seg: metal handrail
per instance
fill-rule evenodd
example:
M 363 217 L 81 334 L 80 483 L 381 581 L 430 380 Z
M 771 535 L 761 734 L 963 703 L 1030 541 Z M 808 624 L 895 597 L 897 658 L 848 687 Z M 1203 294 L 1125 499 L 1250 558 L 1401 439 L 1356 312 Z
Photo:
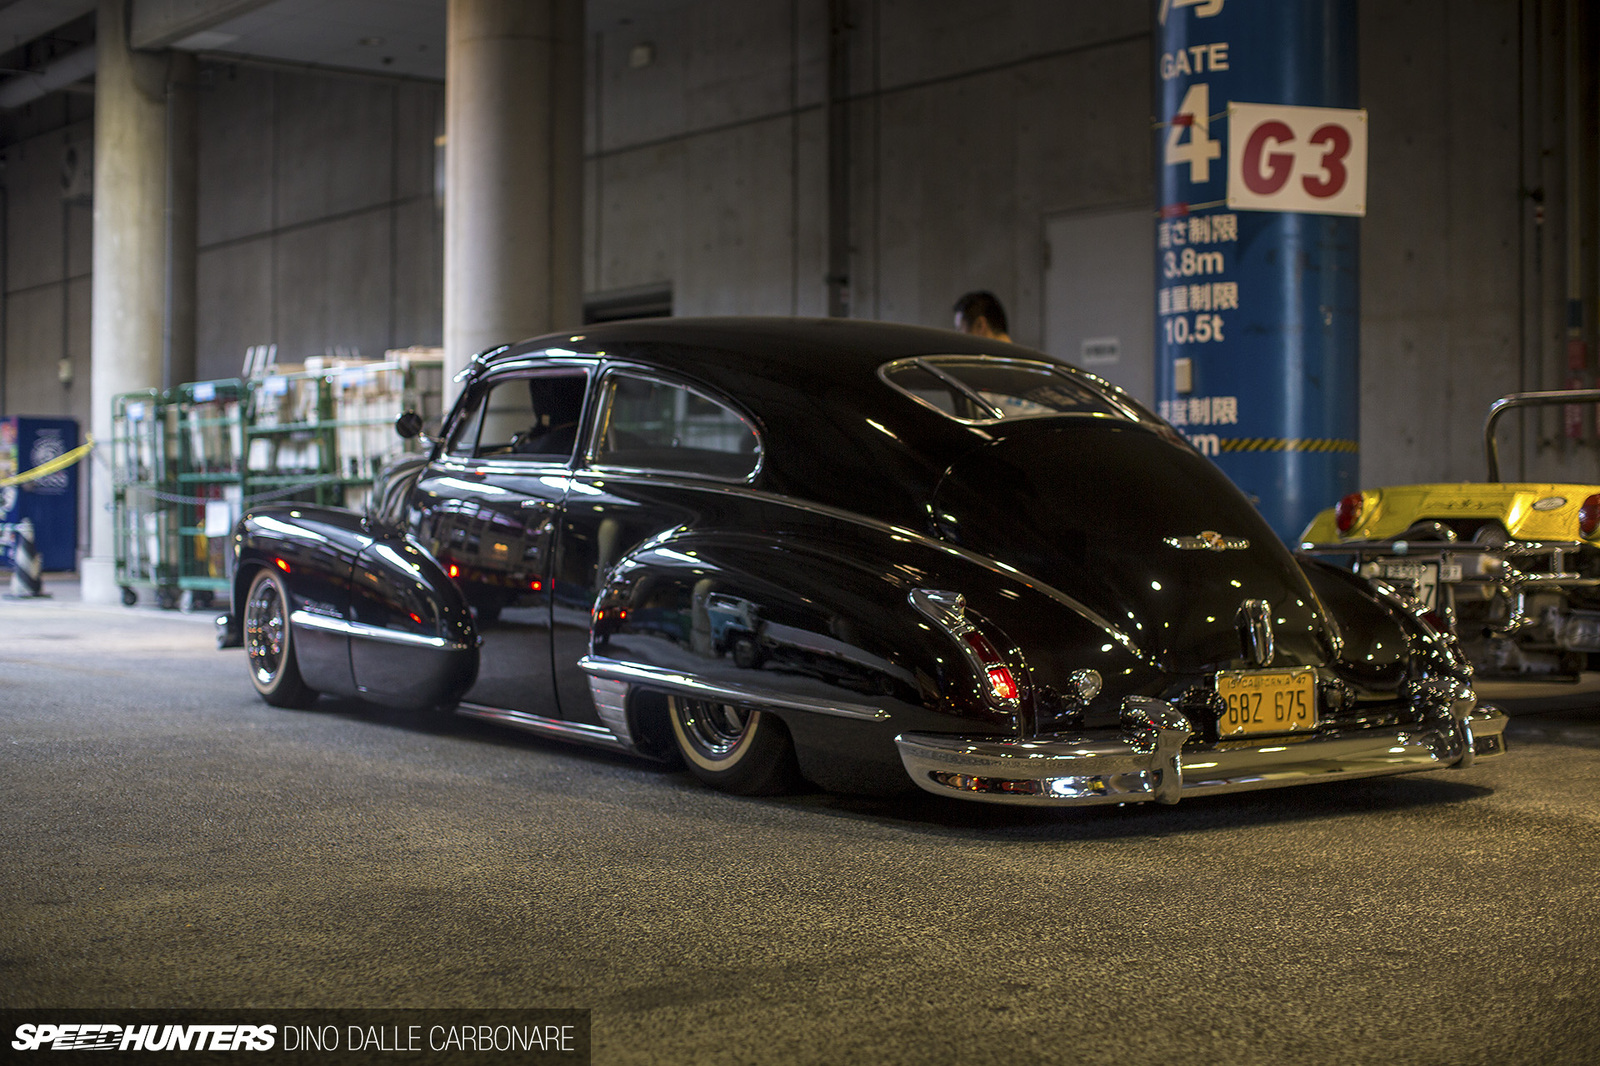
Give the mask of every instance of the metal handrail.
M 1572 389 L 1516 393 L 1499 398 L 1491 406 L 1484 425 L 1484 435 L 1489 483 L 1501 482 L 1495 429 L 1497 420 L 1502 413 L 1515 408 L 1588 402 L 1600 402 L 1600 389 Z

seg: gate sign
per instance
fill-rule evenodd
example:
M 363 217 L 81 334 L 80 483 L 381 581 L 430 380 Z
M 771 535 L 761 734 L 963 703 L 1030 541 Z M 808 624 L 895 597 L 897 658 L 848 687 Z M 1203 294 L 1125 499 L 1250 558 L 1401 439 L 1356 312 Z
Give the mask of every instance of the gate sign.
M 1366 207 L 1367 114 L 1359 109 L 1357 10 L 1362 0 L 1150 0 L 1155 21 L 1153 159 L 1156 164 L 1155 236 L 1157 412 L 1249 494 L 1277 534 L 1291 544 L 1314 515 L 1357 487 L 1359 468 L 1359 219 Z
M 1229 102 L 1228 109 L 1228 152 L 1227 207 L 1238 210 L 1284 211 L 1363 216 L 1366 208 L 1367 112 L 1358 110 Z

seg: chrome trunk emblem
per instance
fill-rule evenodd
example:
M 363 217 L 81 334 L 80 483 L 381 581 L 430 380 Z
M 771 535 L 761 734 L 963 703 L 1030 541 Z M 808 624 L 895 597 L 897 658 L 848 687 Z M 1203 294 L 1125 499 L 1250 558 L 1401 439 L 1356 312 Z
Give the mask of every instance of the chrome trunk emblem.
M 1206 530 L 1195 536 L 1171 536 L 1164 538 L 1163 543 L 1181 550 L 1206 550 L 1220 552 L 1228 550 L 1246 550 L 1251 545 L 1248 539 L 1236 537 L 1226 537 L 1215 531 Z
M 1270 603 L 1260 599 L 1247 599 L 1241 603 L 1236 620 L 1244 656 L 1260 667 L 1268 667 L 1274 656 L 1274 641 Z

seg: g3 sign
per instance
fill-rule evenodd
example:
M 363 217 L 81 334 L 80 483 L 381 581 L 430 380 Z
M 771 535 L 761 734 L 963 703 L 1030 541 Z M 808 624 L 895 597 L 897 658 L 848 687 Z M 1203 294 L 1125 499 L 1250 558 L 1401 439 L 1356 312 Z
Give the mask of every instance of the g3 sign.
M 1363 110 L 1229 103 L 1227 204 L 1231 209 L 1302 212 L 1364 216 L 1366 204 L 1367 112 Z

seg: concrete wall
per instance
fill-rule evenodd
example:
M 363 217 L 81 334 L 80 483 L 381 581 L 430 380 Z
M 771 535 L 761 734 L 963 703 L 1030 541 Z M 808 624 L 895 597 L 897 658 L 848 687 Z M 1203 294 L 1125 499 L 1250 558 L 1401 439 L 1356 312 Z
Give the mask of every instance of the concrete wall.
M 1541 85 L 1538 64 L 1557 64 L 1544 75 L 1559 74 L 1563 21 L 1552 3 L 1511 4 L 1495 0 L 1372 1 L 1362 5 L 1362 101 L 1371 114 L 1369 213 L 1362 227 L 1362 476 L 1365 484 L 1483 478 L 1482 422 L 1492 399 L 1512 391 L 1560 387 L 1565 381 L 1563 268 L 1567 238 L 1562 133 L 1562 93 L 1547 80 Z M 1508 475 L 1600 482 L 1594 436 L 1577 443 L 1561 438 L 1554 409 L 1539 420 L 1545 432 L 1522 451 L 1513 425 L 1502 436 Z M 1543 224 L 1536 222 L 1535 189 L 1547 205 Z
M 1561 0 L 1363 0 L 1360 6 L 1362 103 L 1371 113 L 1370 214 L 1362 227 L 1363 483 L 1482 478 L 1481 424 L 1491 400 L 1519 388 L 1556 387 L 1565 380 L 1565 247 L 1562 61 L 1566 24 Z M 1094 255 L 1093 249 L 1046 249 L 1045 218 L 1151 204 L 1151 4 L 1138 0 L 1067 6 L 1043 0 L 856 0 L 851 5 L 852 307 L 857 316 L 944 326 L 954 296 L 972 287 L 992 288 L 1010 309 L 1015 340 L 1042 344 L 1045 255 Z M 613 4 L 609 21 L 592 24 L 588 289 L 671 284 L 678 313 L 820 313 L 825 301 L 827 4 L 686 0 L 652 5 Z M 1583 441 L 1561 439 L 1549 414 L 1541 437 L 1506 445 L 1529 475 L 1600 481 L 1593 425 Z M 1593 359 L 1595 297 L 1588 287 L 1587 338 Z M 649 44 L 654 62 L 630 67 L 632 49 Z M 1531 188 L 1543 190 L 1545 222 L 1535 221 Z M 1580 224 L 1593 255 L 1593 216 Z
M 821 4 L 758 3 L 725 2 L 658 6 L 589 25 L 585 291 L 607 292 L 670 283 L 677 314 L 821 314 L 824 197 L 822 92 L 826 37 Z M 642 68 L 629 65 L 634 48 L 649 48 L 654 60 Z
M 340 348 L 378 357 L 386 348 L 439 344 L 442 339 L 442 221 L 435 195 L 436 138 L 443 133 L 443 88 L 434 84 L 215 64 L 204 69 L 200 99 L 198 363 L 200 377 L 238 376 L 247 347 L 275 342 L 285 364 Z
M 63 180 L 68 152 L 86 160 L 92 156 L 93 130 L 91 122 L 79 121 L 7 147 L 4 172 L 4 373 L 0 383 L 0 401 L 5 415 L 76 418 L 86 429 L 89 423 L 89 312 L 92 212 L 88 199 L 64 199 Z M 71 381 L 62 382 L 62 360 L 67 360 Z
M 1149 203 L 1152 185 L 1149 160 L 1149 12 L 1142 0 L 1077 8 L 1065 19 L 1057 3 L 940 2 L 855 3 L 851 16 L 852 306 L 855 316 L 945 325 L 955 296 L 973 287 L 992 287 L 1012 310 L 1017 340 L 1037 344 L 1042 334 L 1043 217 L 1061 211 Z M 827 4 L 702 0 L 653 6 L 591 25 L 587 279 L 590 292 L 672 284 L 678 314 L 731 313 L 821 314 L 825 303 Z M 630 66 L 633 49 L 648 47 L 654 59 L 648 66 Z

